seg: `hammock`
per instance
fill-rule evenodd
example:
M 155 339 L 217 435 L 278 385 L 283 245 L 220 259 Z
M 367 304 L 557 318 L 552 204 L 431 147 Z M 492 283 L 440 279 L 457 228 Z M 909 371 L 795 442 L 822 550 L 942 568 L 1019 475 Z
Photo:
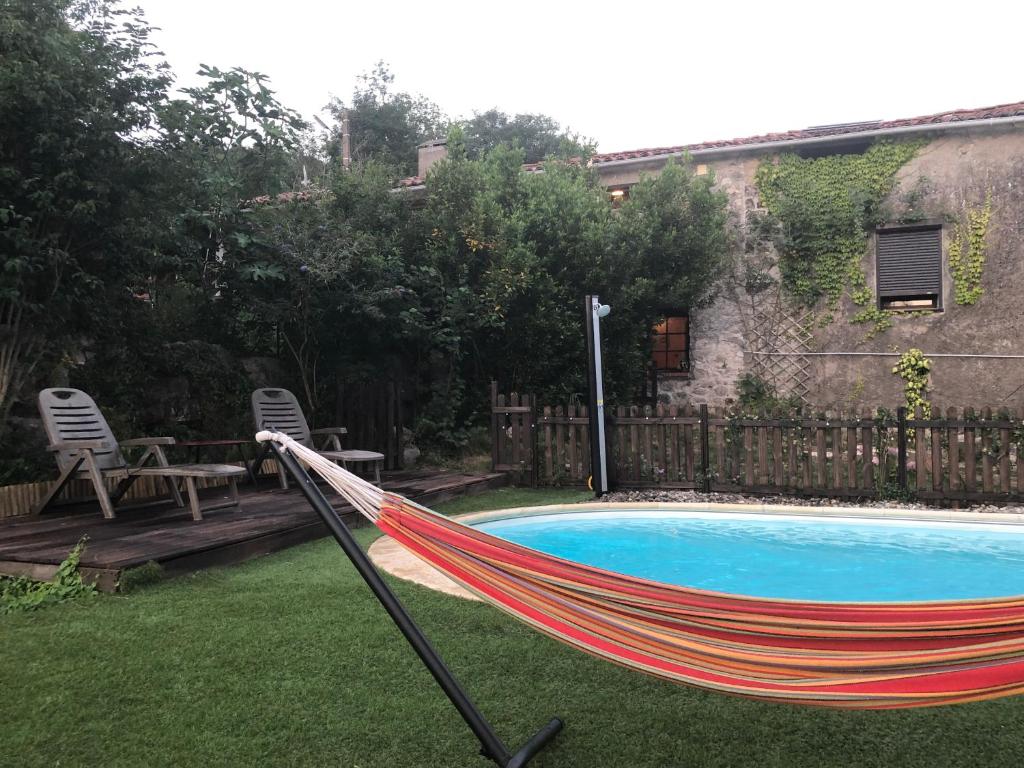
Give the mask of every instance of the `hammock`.
M 396 494 L 385 492 L 282 434 L 261 431 L 257 440 L 274 440 L 318 474 L 370 521 L 421 559 L 507 613 L 562 642 L 609 661 L 679 683 L 754 699 L 850 709 L 889 709 L 943 705 L 990 699 L 1024 692 L 1024 597 L 913 603 L 836 603 L 754 598 L 669 585 L 587 566 L 523 547 L 446 518 Z

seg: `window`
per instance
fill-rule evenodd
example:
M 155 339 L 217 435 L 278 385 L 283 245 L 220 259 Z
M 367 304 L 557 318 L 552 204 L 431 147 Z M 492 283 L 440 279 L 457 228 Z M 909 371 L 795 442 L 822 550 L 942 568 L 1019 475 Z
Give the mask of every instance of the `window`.
M 935 224 L 879 229 L 876 234 L 877 290 L 880 309 L 903 310 L 941 309 L 942 285 L 942 248 L 941 227 Z
M 666 316 L 665 320 L 652 329 L 652 339 L 653 343 L 652 360 L 655 368 L 662 372 L 672 372 L 688 374 L 690 370 L 689 345 L 689 321 L 688 314 L 684 312 L 675 312 Z
M 630 185 L 622 185 L 624 186 L 610 187 L 608 190 L 608 194 L 614 208 L 619 208 L 630 196 Z

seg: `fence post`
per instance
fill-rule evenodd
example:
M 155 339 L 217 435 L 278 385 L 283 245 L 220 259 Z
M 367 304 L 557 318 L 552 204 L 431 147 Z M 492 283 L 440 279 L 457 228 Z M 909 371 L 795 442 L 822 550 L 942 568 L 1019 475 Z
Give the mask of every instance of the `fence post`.
M 709 494 L 711 490 L 710 455 L 709 432 L 709 410 L 707 404 L 699 405 L 701 465 L 702 473 L 702 491 Z
M 906 492 L 908 487 L 907 468 L 907 409 L 904 405 L 897 408 L 897 479 L 900 490 Z
M 491 408 L 491 432 L 492 454 L 492 471 L 495 471 L 499 461 L 498 424 L 498 416 L 496 411 L 498 388 L 498 384 L 496 380 L 492 380 L 491 385 L 491 396 L 490 400 Z
M 531 455 L 531 488 L 537 488 L 539 471 L 538 440 L 536 395 L 528 395 L 530 409 L 527 415 L 529 427 L 529 448 Z

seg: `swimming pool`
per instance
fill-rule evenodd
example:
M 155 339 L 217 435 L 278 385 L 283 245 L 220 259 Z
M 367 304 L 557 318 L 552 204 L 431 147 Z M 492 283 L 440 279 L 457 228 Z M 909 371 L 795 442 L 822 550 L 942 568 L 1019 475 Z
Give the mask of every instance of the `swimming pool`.
M 543 512 L 472 523 L 481 530 L 540 551 L 601 568 L 681 586 L 752 596 L 819 601 L 909 601 L 970 599 L 1024 594 L 1024 526 L 1009 524 L 748 513 L 743 511 L 611 509 L 602 504 L 600 509 L 547 514 Z

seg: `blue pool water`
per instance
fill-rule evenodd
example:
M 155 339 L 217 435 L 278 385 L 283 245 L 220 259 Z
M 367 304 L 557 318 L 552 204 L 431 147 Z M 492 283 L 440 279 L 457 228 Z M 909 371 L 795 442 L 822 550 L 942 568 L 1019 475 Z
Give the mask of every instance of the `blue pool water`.
M 476 527 L 511 541 L 561 557 L 615 571 L 677 585 L 752 596 L 830 601 L 904 601 L 963 599 L 1024 594 L 1024 526 L 846 518 L 823 518 L 733 513 L 646 510 L 539 515 L 481 523 Z

